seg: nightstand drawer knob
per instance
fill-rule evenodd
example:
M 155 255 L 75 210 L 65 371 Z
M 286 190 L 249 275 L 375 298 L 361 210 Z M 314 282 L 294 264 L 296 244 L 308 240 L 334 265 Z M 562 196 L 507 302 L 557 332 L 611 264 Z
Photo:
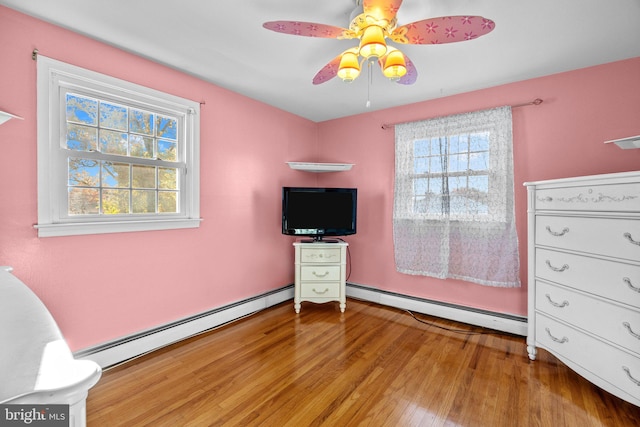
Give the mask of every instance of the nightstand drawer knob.
M 321 295 L 326 293 L 330 290 L 327 288 L 326 287 L 324 291 L 319 291 L 314 288 L 312 288 L 313 292 L 315 292 L 317 294 Z
M 329 273 L 329 271 L 326 271 L 322 274 L 317 273 L 316 271 L 312 271 L 312 274 L 317 277 L 319 278 L 323 278 L 326 277 Z

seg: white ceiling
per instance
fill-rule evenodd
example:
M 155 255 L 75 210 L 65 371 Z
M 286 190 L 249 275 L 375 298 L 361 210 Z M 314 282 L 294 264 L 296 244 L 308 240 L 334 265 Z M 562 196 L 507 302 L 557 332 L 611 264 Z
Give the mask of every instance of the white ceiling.
M 365 71 L 354 83 L 347 84 L 336 78 L 320 85 L 312 85 L 312 77 L 329 61 L 347 48 L 354 46 L 354 41 L 303 37 L 277 33 L 263 29 L 262 22 L 276 20 L 296 20 L 347 27 L 356 0 L 231 0 L 227 1 L 183 0 L 134 1 L 130 0 L 0 0 L 0 4 L 181 70 L 215 84 L 317 122 L 436 98 L 575 69 L 640 56 L 640 0 L 404 0 L 397 15 L 399 25 L 433 17 L 452 15 L 480 15 L 495 21 L 497 27 L 491 33 L 472 41 L 439 45 L 401 45 L 401 49 L 411 58 L 418 71 L 418 80 L 414 85 L 406 86 L 387 81 L 374 67 L 370 89 Z M 372 103 L 368 109 L 365 105 L 368 97 Z

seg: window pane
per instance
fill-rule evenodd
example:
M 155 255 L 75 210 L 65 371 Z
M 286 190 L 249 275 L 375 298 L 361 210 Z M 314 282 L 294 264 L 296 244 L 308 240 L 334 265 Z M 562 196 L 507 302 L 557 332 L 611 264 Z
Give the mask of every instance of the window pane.
M 130 188 L 130 165 L 123 163 L 104 162 L 102 166 L 102 187 Z
M 414 156 L 416 157 L 425 156 L 429 155 L 429 140 L 417 140 L 415 141 L 414 142 Z
M 158 140 L 158 158 L 162 160 L 169 161 L 177 161 L 177 144 L 170 141 L 162 140 Z
M 178 189 L 177 176 L 177 169 L 167 168 L 158 168 L 158 189 L 167 189 L 174 190 Z
M 132 188 L 141 188 L 156 189 L 156 168 L 152 166 L 148 166 L 132 165 Z
M 128 138 L 128 134 L 120 132 L 104 130 L 100 130 L 100 151 L 108 154 L 127 155 Z
M 73 94 L 66 94 L 66 121 L 71 122 L 96 126 L 97 126 L 97 118 L 98 102 L 97 100 Z
M 67 148 L 71 150 L 84 151 L 97 150 L 97 129 L 91 127 L 72 124 L 67 124 Z
M 153 136 L 154 134 L 154 123 L 153 114 L 141 110 L 131 109 L 129 117 L 129 131 L 141 134 Z
M 419 157 L 414 159 L 414 170 L 416 174 L 423 174 L 429 172 L 429 158 L 427 157 Z
M 136 157 L 147 158 L 154 158 L 154 142 L 153 138 L 147 137 L 143 137 L 139 135 L 130 135 L 130 156 Z
M 102 206 L 103 214 L 111 215 L 118 214 L 129 214 L 130 192 L 129 190 L 113 189 L 104 189 L 102 192 Z
M 110 103 L 104 102 L 100 102 L 100 127 L 123 131 L 126 132 L 128 129 L 128 111 L 126 107 Z
M 174 213 L 178 212 L 177 205 L 177 192 L 161 191 L 158 194 L 158 212 L 165 213 Z
M 177 120 L 167 117 L 160 116 L 156 116 L 157 137 L 174 140 L 178 139 L 177 138 Z
M 133 205 L 132 213 L 156 213 L 156 202 L 155 197 L 157 192 L 153 190 L 132 190 L 132 207 Z
M 480 133 L 470 134 L 470 151 L 488 151 L 489 147 L 489 132 L 484 132 Z
M 442 162 L 442 158 L 439 156 L 433 156 L 435 157 L 430 157 L 429 172 L 432 173 L 442 173 L 444 170 Z
M 68 185 L 71 186 L 98 187 L 100 170 L 98 161 L 88 159 L 76 158 L 69 158 L 68 165 Z
M 449 157 L 449 172 L 459 172 L 468 170 L 467 157 L 467 153 L 461 154 L 453 155 Z
M 489 169 L 489 155 L 488 151 L 483 151 L 481 152 L 471 153 L 469 161 L 469 169 L 476 171 L 481 171 Z
M 98 214 L 99 212 L 99 190 L 91 188 L 69 188 L 68 193 L 68 209 L 69 215 Z

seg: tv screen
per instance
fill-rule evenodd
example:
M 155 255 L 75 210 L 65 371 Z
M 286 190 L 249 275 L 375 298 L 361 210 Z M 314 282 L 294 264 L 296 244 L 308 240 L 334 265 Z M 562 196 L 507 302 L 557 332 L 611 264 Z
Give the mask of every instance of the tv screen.
M 309 236 L 321 241 L 322 236 L 341 236 L 356 234 L 357 204 L 357 188 L 323 188 L 301 187 L 282 187 L 282 234 L 289 235 Z

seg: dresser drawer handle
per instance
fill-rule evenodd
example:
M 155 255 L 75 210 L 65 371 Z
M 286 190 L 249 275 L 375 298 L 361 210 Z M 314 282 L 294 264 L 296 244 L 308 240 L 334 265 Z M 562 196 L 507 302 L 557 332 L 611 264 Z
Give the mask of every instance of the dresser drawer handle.
M 555 232 L 552 230 L 551 230 L 550 226 L 546 226 L 546 229 L 551 235 L 559 237 L 564 235 L 569 232 L 569 228 L 566 227 L 564 228 L 559 232 Z
M 624 277 L 623 280 L 631 290 L 635 291 L 640 293 L 640 288 L 637 287 L 632 284 L 630 279 L 628 277 Z
M 551 333 L 549 328 L 545 328 L 546 331 L 549 336 L 553 341 L 558 343 L 563 344 L 569 341 L 570 340 L 566 337 L 561 338 L 563 339 L 559 339 L 553 336 Z
M 315 277 L 322 278 L 326 277 L 329 273 L 329 271 L 325 271 L 324 274 L 320 274 L 315 272 L 317 271 L 312 271 L 312 273 Z
M 640 334 L 635 333 L 632 329 L 630 324 L 627 322 L 623 322 L 623 326 L 628 330 L 629 334 L 638 339 L 640 339 Z
M 626 232 L 623 236 L 631 243 L 636 245 L 640 246 L 640 241 L 637 241 L 633 239 L 631 233 Z
M 555 267 L 551 264 L 550 260 L 546 260 L 546 265 L 552 270 L 556 272 L 562 272 L 570 268 L 568 264 L 565 264 L 561 267 Z
M 545 294 L 546 298 L 548 299 L 549 303 L 556 307 L 561 308 L 563 308 L 569 305 L 569 302 L 567 301 L 566 300 L 561 303 L 557 303 L 552 300 L 549 294 Z
M 323 294 L 327 293 L 330 290 L 327 288 L 326 287 L 324 291 L 319 291 L 314 288 L 312 288 L 312 290 L 314 293 L 322 295 Z
M 626 373 L 628 377 L 632 382 L 638 386 L 640 386 L 640 381 L 636 379 L 632 376 L 629 368 L 625 366 L 622 366 L 622 368 Z

